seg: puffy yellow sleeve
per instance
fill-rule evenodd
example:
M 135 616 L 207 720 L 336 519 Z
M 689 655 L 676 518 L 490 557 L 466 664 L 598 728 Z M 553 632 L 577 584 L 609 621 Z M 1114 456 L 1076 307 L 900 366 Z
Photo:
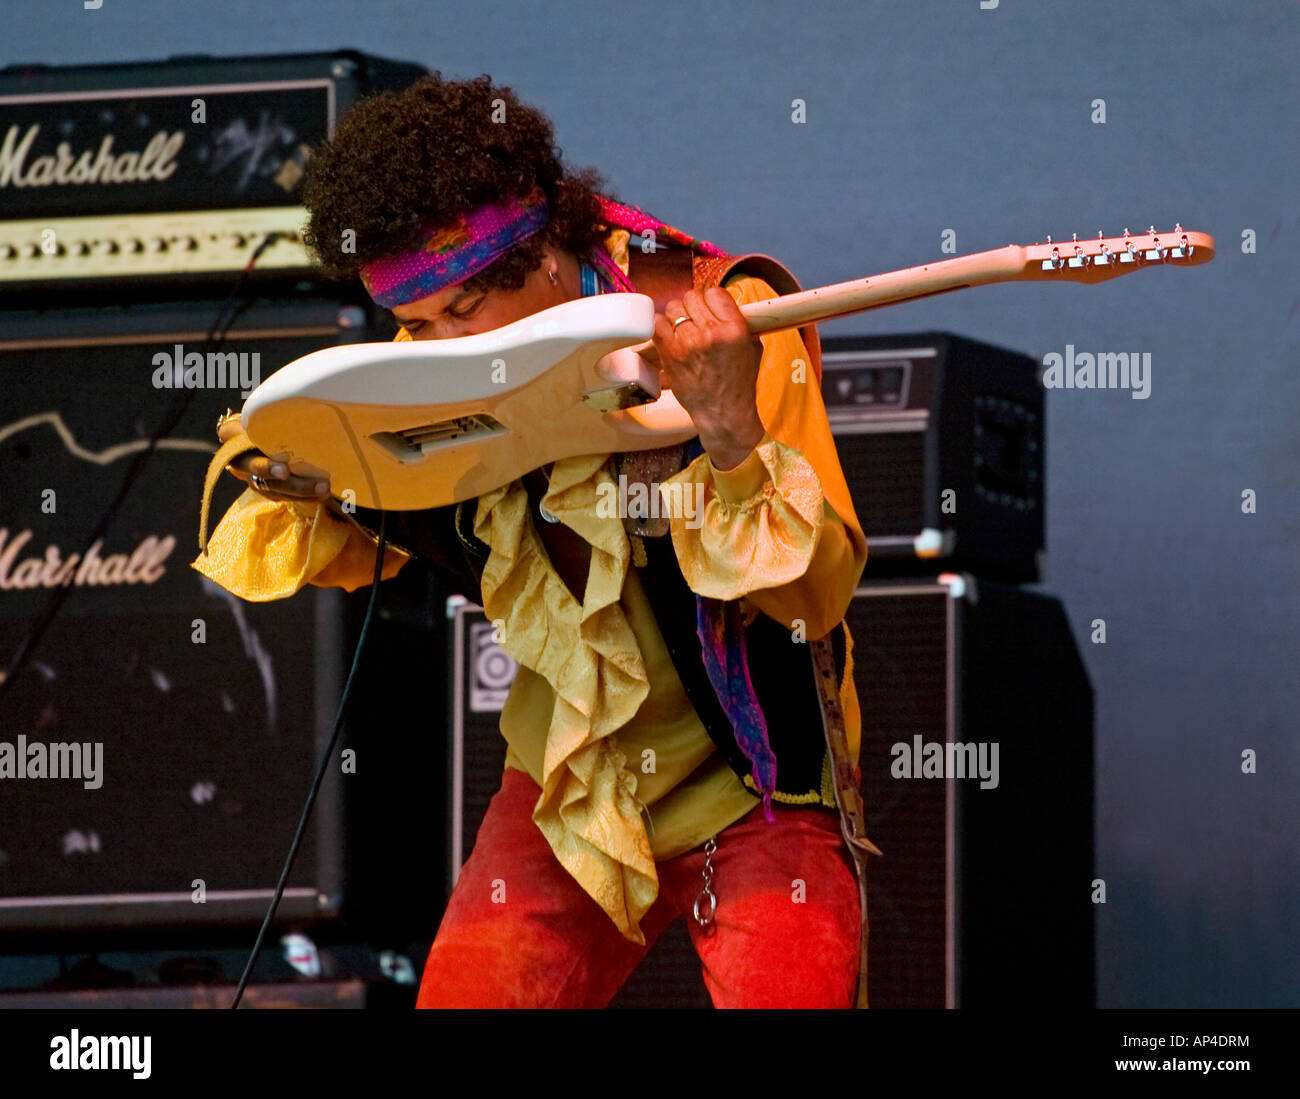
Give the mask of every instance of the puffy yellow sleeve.
M 243 493 L 220 520 L 207 544 L 206 552 L 192 562 L 192 567 L 228 591 L 250 602 L 265 602 L 292 596 L 309 583 L 321 587 L 340 587 L 350 592 L 373 581 L 377 543 L 354 525 L 332 513 L 323 502 L 274 501 L 250 489 Z M 387 580 L 396 574 L 410 558 L 408 554 L 393 546 L 387 546 L 381 578 Z M 411 337 L 403 327 L 395 339 L 408 341 Z
M 866 564 L 867 548 L 836 451 L 819 386 L 806 347 L 796 329 L 759 336 L 763 349 L 757 382 L 757 409 L 766 434 L 746 459 L 733 469 L 718 471 L 705 453 L 669 481 L 702 486 L 702 514 L 691 516 L 684 507 L 669 520 L 674 546 L 685 580 L 697 595 L 726 600 L 742 598 L 787 627 L 802 619 L 809 639 L 825 636 L 844 616 Z M 740 275 L 724 285 L 739 305 L 775 297 L 775 291 L 763 280 Z M 699 489 L 688 489 L 683 498 L 700 499 Z
M 205 552 L 192 562 L 192 567 L 235 595 L 254 603 L 291 597 L 309 583 L 321 587 L 341 587 L 350 592 L 372 582 L 377 544 L 347 521 L 334 516 L 322 502 L 273 501 L 248 488 L 219 521 Z M 409 559 L 409 555 L 393 546 L 386 547 L 382 579 L 390 579 Z

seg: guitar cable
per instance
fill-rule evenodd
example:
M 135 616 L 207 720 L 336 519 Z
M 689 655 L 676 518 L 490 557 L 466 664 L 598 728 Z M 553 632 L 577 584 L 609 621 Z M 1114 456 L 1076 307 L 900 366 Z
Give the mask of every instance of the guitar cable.
M 231 1010 L 237 1009 L 281 899 L 299 849 L 313 807 L 338 741 L 354 678 L 358 668 L 378 596 L 386 547 L 386 510 L 379 512 L 378 544 L 370 597 L 356 646 L 350 671 L 343 689 L 330 738 L 322 754 L 275 891 L 230 1005 Z

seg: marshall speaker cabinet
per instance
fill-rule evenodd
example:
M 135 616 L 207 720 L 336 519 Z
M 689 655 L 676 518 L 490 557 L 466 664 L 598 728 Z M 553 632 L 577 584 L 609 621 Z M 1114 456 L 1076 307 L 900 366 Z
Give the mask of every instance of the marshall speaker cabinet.
M 0 705 L 0 925 L 3 932 L 253 922 L 260 920 L 272 893 L 343 686 L 343 592 L 309 587 L 289 599 L 250 604 L 222 590 L 189 566 L 197 551 L 199 504 L 219 414 L 241 402 L 241 392 L 288 361 L 316 349 L 367 336 L 365 314 L 356 306 L 315 298 L 283 299 L 246 310 L 211 361 L 203 341 L 219 301 L 8 314 L 0 344 L 0 385 L 6 395 L 0 422 L 0 649 L 6 665 L 57 586 L 66 587 L 67 601 Z M 280 909 L 284 919 L 312 920 L 334 915 L 342 892 L 337 768 L 331 772 Z M 158 443 L 101 539 L 88 538 L 173 401 L 193 399 L 178 426 Z M 217 388 L 171 388 L 191 354 L 220 368 L 193 375 Z M 213 502 L 212 526 L 243 488 L 223 475 Z

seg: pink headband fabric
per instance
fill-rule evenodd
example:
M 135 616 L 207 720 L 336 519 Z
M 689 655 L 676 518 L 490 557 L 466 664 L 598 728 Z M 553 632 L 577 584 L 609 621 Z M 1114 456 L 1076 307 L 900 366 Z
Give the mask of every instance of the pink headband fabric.
M 549 210 L 542 187 L 535 186 L 527 195 L 511 198 L 502 203 L 488 204 L 460 216 L 450 225 L 425 228 L 429 234 L 421 247 L 412 251 L 376 260 L 361 269 L 361 281 L 376 304 L 386 308 L 415 301 L 469 278 L 488 266 L 516 244 L 541 230 L 548 222 Z
M 608 226 L 623 228 L 642 236 L 652 233 L 656 240 L 663 238 L 703 255 L 720 257 L 727 255 L 721 248 L 709 242 L 692 237 L 645 212 L 639 207 L 621 203 L 600 194 L 598 199 L 603 219 Z

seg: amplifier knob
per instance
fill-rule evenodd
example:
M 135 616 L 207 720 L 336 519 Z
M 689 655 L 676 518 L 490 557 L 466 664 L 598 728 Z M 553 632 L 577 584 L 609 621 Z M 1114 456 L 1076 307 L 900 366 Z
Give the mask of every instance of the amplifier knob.
M 231 247 L 238 248 L 244 247 L 246 243 L 246 237 L 240 233 L 232 233 L 227 236 L 227 242 Z
M 160 237 L 153 237 L 148 241 L 146 247 L 149 252 L 158 252 L 165 251 L 168 246 L 166 240 Z
M 40 249 L 35 243 L 28 243 L 21 246 L 20 253 L 23 258 L 33 258 L 40 254 Z
M 177 238 L 177 244 L 183 251 L 192 251 L 198 248 L 198 241 L 192 236 L 187 235 Z
M 16 248 L 12 244 L 4 243 L 0 245 L 0 259 L 12 259 L 16 258 L 18 253 Z
M 89 247 L 85 241 L 81 240 L 77 240 L 72 242 L 69 248 L 70 254 L 76 256 L 83 256 L 88 253 Z
M 118 251 L 118 247 L 116 242 L 110 239 L 105 239 L 97 242 L 94 247 L 95 252 L 101 255 L 110 255 Z
M 143 248 L 141 241 L 135 238 L 130 238 L 123 242 L 123 250 L 129 253 L 135 253 L 140 252 Z

